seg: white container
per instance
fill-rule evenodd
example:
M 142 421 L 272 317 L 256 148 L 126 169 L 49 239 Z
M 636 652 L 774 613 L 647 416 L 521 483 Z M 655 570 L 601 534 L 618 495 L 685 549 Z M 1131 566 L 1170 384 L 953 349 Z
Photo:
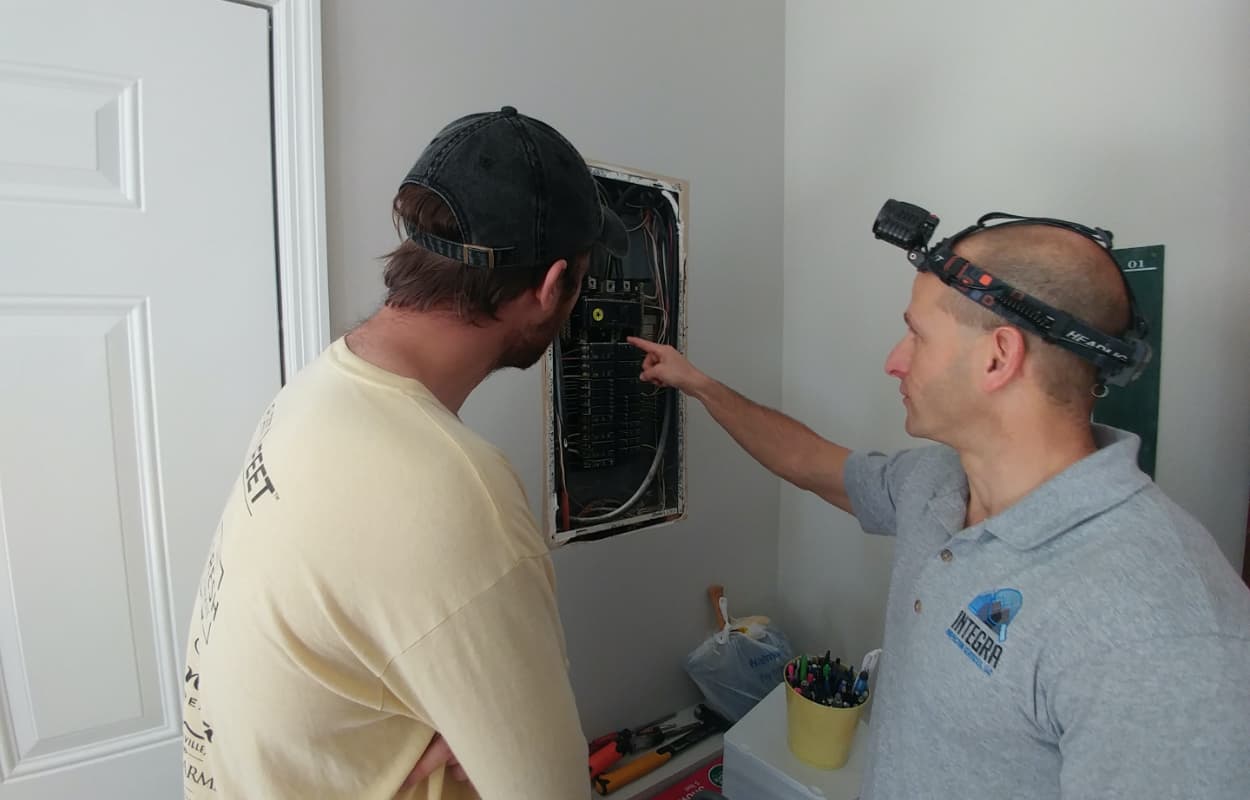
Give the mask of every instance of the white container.
M 862 781 L 868 738 L 866 722 L 859 722 L 846 766 L 835 770 L 823 770 L 806 765 L 792 754 L 787 744 L 786 685 L 781 683 L 724 735 L 724 796 L 731 800 L 856 800 Z

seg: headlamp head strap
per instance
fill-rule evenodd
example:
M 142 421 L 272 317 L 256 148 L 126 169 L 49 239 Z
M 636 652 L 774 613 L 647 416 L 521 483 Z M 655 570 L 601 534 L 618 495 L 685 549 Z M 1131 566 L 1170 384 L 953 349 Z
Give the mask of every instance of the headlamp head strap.
M 1129 302 L 1131 323 L 1125 335 L 1118 337 L 1103 333 L 1087 323 L 1016 288 L 953 252 L 955 245 L 966 237 L 991 227 L 1019 225 L 1047 225 L 1072 231 L 1096 243 L 1111 257 L 1113 237 L 1111 231 L 1047 217 L 1027 217 L 1000 212 L 983 215 L 976 223 L 941 241 L 932 248 L 922 245 L 911 250 L 908 259 L 920 272 L 927 271 L 983 307 L 1050 343 L 1072 352 L 1097 366 L 1099 384 L 1124 385 L 1139 376 L 1149 362 L 1152 353 L 1147 342 L 1148 324 L 1138 310 L 1134 295 L 1125 275 L 1119 270 Z

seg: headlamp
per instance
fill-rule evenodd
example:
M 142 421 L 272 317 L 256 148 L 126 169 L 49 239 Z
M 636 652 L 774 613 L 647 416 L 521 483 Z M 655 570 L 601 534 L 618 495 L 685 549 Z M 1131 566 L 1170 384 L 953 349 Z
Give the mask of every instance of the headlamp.
M 873 225 L 874 236 L 907 251 L 909 261 L 920 272 L 929 272 L 976 303 L 1048 342 L 1074 353 L 1098 367 L 1098 383 L 1123 386 L 1140 376 L 1151 359 L 1151 350 L 1147 341 L 1148 324 L 1138 310 L 1131 287 L 1121 269 L 1120 273 L 1128 297 L 1131 322 L 1125 335 L 1118 337 L 1101 332 L 1091 325 L 1016 288 L 954 253 L 954 246 L 967 236 L 992 227 L 1028 224 L 1052 226 L 1072 231 L 1096 243 L 1111 255 L 1113 237 L 1110 231 L 1054 218 L 1021 216 L 999 212 L 985 214 L 974 224 L 941 241 L 931 249 L 928 243 L 940 219 L 919 206 L 891 199 L 884 204 Z

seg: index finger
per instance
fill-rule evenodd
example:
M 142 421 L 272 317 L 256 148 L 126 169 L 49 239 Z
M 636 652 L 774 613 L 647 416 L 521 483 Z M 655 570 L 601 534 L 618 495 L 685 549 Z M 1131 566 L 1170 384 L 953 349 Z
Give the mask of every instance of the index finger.
M 628 343 L 648 353 L 655 353 L 659 351 L 660 347 L 658 344 L 642 338 L 629 336 L 625 339 Z

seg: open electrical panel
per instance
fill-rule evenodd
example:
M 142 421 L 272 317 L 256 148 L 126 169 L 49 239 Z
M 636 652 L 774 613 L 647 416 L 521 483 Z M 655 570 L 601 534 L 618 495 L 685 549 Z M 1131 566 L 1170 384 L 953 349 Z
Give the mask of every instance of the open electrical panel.
M 630 234 L 630 253 L 621 260 L 599 251 L 594 255 L 577 304 L 545 359 L 545 454 L 544 519 L 548 537 L 554 544 L 600 538 L 685 517 L 686 497 L 685 440 L 685 405 L 679 392 L 639 381 L 643 353 L 625 340 L 632 335 L 686 350 L 686 228 L 688 189 L 684 181 L 614 166 L 590 164 L 607 204 L 618 213 Z

